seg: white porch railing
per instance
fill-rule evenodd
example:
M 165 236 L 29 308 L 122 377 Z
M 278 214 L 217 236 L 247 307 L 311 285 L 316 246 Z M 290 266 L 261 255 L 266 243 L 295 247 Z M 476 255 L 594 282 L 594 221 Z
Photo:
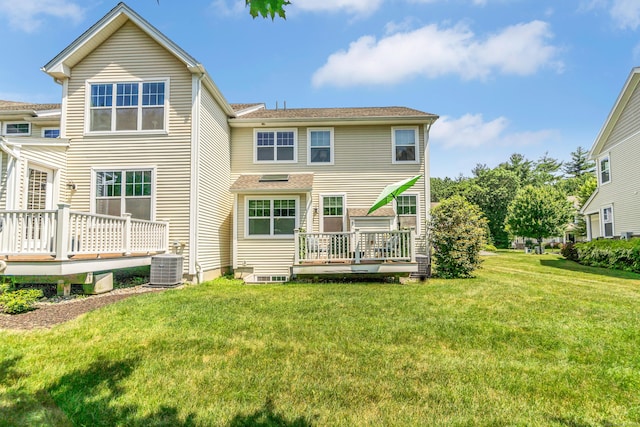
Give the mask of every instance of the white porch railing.
M 356 231 L 344 233 L 314 233 L 300 232 L 295 230 L 295 264 L 318 261 L 333 262 L 350 262 L 359 263 L 369 261 L 395 261 L 416 262 L 416 251 L 414 239 L 414 230 L 388 231 Z
M 167 252 L 168 248 L 169 223 L 132 219 L 129 213 L 122 217 L 117 217 L 70 211 L 69 205 L 60 204 L 57 210 L 18 210 L 0 211 L 0 255 L 49 255 L 58 260 L 65 260 L 74 255 L 118 253 L 126 255 L 133 253 Z

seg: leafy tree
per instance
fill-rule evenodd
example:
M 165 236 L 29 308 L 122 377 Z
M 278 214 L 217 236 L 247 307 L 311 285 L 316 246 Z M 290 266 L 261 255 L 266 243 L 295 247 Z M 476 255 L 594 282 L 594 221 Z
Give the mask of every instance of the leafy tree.
M 538 185 L 544 185 L 555 184 L 559 179 L 559 172 L 563 163 L 549 156 L 547 151 L 535 164 L 533 168 L 533 184 Z M 520 184 L 526 185 L 524 182 Z
M 467 185 L 461 193 L 472 203 L 476 205 L 481 209 L 488 221 L 488 225 L 490 232 L 490 237 L 494 245 L 503 248 L 508 247 L 510 239 L 505 227 L 504 223 L 508 207 L 511 202 L 515 197 L 520 185 L 516 172 L 500 168 L 483 170 L 471 185 Z
M 260 15 L 264 18 L 270 17 L 273 20 L 277 14 L 281 18 L 286 19 L 284 7 L 292 3 L 286 0 L 246 0 L 246 6 L 249 7 L 251 16 L 255 18 Z
M 431 190 L 431 202 L 438 202 L 445 199 L 449 198 L 455 194 L 459 194 L 462 183 L 468 179 L 461 176 L 456 179 L 453 179 L 448 177 L 442 178 L 434 177 L 430 178 Z
M 582 147 L 578 146 L 576 151 L 571 152 L 571 160 L 565 163 L 563 169 L 564 173 L 569 177 L 578 178 L 591 174 L 595 171 L 595 163 L 588 159 L 588 151 Z
M 518 177 L 519 182 L 522 187 L 528 184 L 532 183 L 534 163 L 524 157 L 524 155 L 517 153 L 513 153 L 510 157 L 508 161 L 500 164 L 499 167 L 508 170 L 515 172 Z
M 573 217 L 574 211 L 573 207 L 564 194 L 551 186 L 537 186 L 528 185 L 520 190 L 508 208 L 508 212 L 505 222 L 507 230 L 514 235 L 537 240 L 539 253 L 542 253 L 542 238 L 557 236 L 564 233 L 564 229 Z
M 437 276 L 445 278 L 471 277 L 471 273 L 478 268 L 481 262 L 479 255 L 480 250 L 484 247 L 486 240 L 486 226 L 487 222 L 479 208 L 469 202 L 461 196 L 457 195 L 445 200 L 432 210 L 429 224 L 429 231 L 432 244 L 434 248 L 435 272 Z

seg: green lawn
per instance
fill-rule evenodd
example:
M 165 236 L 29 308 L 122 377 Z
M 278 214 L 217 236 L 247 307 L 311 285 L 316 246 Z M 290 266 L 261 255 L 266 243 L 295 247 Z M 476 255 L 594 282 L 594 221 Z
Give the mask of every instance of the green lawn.
M 105 426 L 275 425 L 279 426 L 476 425 L 604 426 L 640 424 L 640 275 L 582 267 L 553 255 L 502 254 L 486 258 L 477 278 L 464 280 L 431 280 L 421 284 L 301 284 L 246 286 L 227 280 L 128 299 L 47 331 L 21 332 L 0 331 L 0 425 Z

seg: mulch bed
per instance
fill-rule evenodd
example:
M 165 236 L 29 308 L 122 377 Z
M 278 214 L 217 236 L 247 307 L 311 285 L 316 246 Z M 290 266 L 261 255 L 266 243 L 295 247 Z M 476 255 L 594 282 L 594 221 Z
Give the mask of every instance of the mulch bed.
M 163 288 L 151 288 L 143 286 L 137 286 L 129 288 L 118 289 L 106 294 L 96 295 L 70 299 L 59 302 L 50 302 L 38 303 L 35 310 L 24 313 L 12 315 L 0 313 L 0 329 L 21 330 L 27 330 L 43 328 L 50 328 L 58 324 L 71 320 L 85 313 L 115 302 L 137 295 L 141 293 L 163 291 Z

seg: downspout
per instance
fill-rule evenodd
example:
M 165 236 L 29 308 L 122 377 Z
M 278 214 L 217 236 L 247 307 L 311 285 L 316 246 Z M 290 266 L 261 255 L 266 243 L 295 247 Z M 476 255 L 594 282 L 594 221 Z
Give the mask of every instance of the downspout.
M 204 73 L 197 76 L 194 74 L 192 82 L 192 120 L 191 143 L 191 167 L 190 210 L 189 221 L 190 225 L 189 242 L 189 257 L 188 274 L 196 277 L 197 282 L 200 283 L 201 279 L 202 270 L 199 266 L 198 253 L 198 225 L 199 217 L 198 213 L 199 205 L 199 186 L 200 160 L 199 155 L 200 133 L 200 114 L 202 79 L 205 77 Z
M 429 138 L 429 134 L 433 121 L 424 126 L 424 155 L 425 171 L 424 176 L 425 180 L 424 184 L 425 204 L 425 219 L 424 223 L 425 229 L 424 231 L 425 235 L 425 255 L 430 255 L 430 242 L 428 230 L 428 225 L 430 221 L 430 181 L 430 161 Z

